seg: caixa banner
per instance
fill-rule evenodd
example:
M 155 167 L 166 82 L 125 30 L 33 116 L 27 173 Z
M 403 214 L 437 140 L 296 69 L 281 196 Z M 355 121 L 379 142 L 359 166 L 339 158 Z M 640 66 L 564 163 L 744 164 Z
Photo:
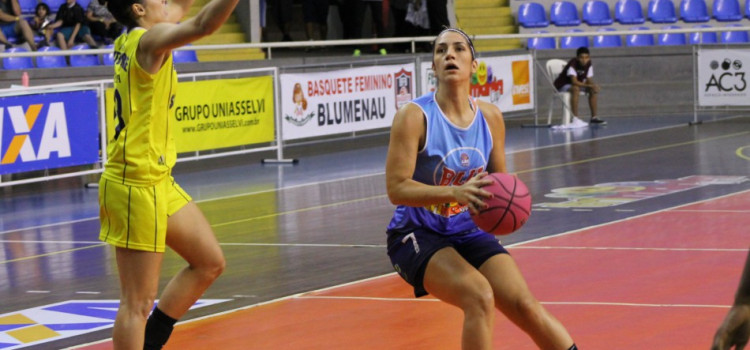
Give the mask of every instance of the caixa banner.
M 698 68 L 698 84 L 697 89 L 699 106 L 750 106 L 750 74 L 750 50 L 722 49 L 699 49 L 697 62 Z
M 29 95 L 0 97 L 0 174 L 7 174 L 97 163 L 99 150 L 97 100 L 96 92 L 92 90 L 50 93 Z

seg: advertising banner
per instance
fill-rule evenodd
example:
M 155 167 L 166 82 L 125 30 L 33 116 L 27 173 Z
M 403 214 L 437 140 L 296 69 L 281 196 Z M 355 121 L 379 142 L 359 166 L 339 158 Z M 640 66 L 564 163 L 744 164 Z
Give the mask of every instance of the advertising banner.
M 477 58 L 478 66 L 476 74 L 472 75 L 471 96 L 492 103 L 499 107 L 502 112 L 506 112 L 533 109 L 534 97 L 533 84 L 530 83 L 534 80 L 532 59 L 531 55 L 515 55 L 511 56 Z M 435 91 L 437 87 L 437 80 L 432 69 L 432 61 L 421 62 L 421 86 L 423 92 Z
M 207 150 L 274 141 L 275 136 L 274 121 L 273 76 L 191 82 L 179 82 L 170 121 L 178 153 Z M 113 135 L 115 124 L 108 122 L 114 120 L 113 103 L 113 89 L 107 89 L 107 127 L 109 138 Z
M 698 49 L 698 81 L 697 86 L 698 102 L 699 106 L 750 106 L 750 101 L 748 90 L 748 75 L 750 59 L 750 50 L 724 49 Z
M 0 97 L 0 174 L 17 173 L 38 170 L 97 163 L 99 156 L 99 124 L 97 95 L 95 90 L 79 91 Z
M 317 73 L 281 74 L 282 139 L 289 140 L 390 127 L 397 109 L 414 98 L 414 63 L 399 65 L 391 65 L 341 70 Z

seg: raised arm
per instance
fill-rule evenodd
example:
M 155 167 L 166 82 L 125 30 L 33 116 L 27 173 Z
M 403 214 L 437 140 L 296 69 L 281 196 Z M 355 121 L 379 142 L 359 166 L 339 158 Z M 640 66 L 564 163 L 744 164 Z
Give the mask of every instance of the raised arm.
M 215 32 L 226 20 L 230 16 L 239 0 L 213 0 L 206 5 L 201 10 L 196 16 L 178 24 L 170 23 L 160 23 L 155 25 L 146 32 L 141 39 L 138 50 L 138 61 L 145 70 L 154 73 L 163 65 L 165 55 L 171 53 L 172 49 L 183 46 Z M 171 10 L 182 5 L 170 5 L 169 9 Z M 192 3 L 192 0 L 185 0 L 186 3 Z
M 470 210 L 474 212 L 476 207 L 486 206 L 480 197 L 490 197 L 490 193 L 478 188 L 491 182 L 482 178 L 486 173 L 478 175 L 460 186 L 434 186 L 421 183 L 412 179 L 420 146 L 425 143 L 425 118 L 420 108 L 413 104 L 408 104 L 398 111 L 393 122 L 386 162 L 386 185 L 389 198 L 393 204 L 417 207 L 450 202 L 457 202 L 461 204 L 472 203 Z
M 167 7 L 168 17 L 168 21 L 172 23 L 177 23 L 183 19 L 183 18 L 189 11 L 195 0 L 174 0 L 170 1 Z

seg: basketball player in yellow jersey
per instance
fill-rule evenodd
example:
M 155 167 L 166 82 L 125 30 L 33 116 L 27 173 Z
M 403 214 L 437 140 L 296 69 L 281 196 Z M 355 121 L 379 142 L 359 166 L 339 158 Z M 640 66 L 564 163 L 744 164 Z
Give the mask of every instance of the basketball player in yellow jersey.
M 204 6 L 196 16 L 178 23 L 190 8 L 194 0 L 108 0 L 108 8 L 118 21 L 128 27 L 128 32 L 117 39 L 115 45 L 115 133 L 108 146 L 108 161 L 101 179 L 99 196 L 101 228 L 100 239 L 115 246 L 121 289 L 120 306 L 114 323 L 113 340 L 115 349 L 161 349 L 168 339 L 175 324 L 224 270 L 225 260 L 211 227 L 191 198 L 177 185 L 171 175 L 171 168 L 175 164 L 176 152 L 169 124 L 177 80 L 173 65 L 172 50 L 216 31 L 231 14 L 239 0 L 213 0 Z M 158 291 L 159 274 L 165 246 L 169 246 L 187 261 L 188 265 L 170 280 L 161 295 L 158 306 L 151 311 Z

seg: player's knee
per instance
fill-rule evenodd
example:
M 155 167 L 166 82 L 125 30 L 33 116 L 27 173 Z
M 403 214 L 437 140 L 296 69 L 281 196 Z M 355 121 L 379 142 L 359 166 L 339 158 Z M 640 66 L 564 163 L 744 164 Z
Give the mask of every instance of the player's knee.
M 474 284 L 463 296 L 463 308 L 465 312 L 472 312 L 487 315 L 494 315 L 494 295 L 491 286 L 487 283 L 482 283 L 480 284 Z
M 125 312 L 130 317 L 146 320 L 154 307 L 155 295 L 152 297 L 144 298 L 140 298 L 136 300 L 127 300 L 123 301 L 120 308 L 120 312 Z
M 543 310 L 541 305 L 534 297 L 529 295 L 519 298 L 515 303 L 516 312 L 520 315 L 526 319 L 533 320 L 538 320 L 543 318 Z
M 205 280 L 212 281 L 218 278 L 224 271 L 226 266 L 226 262 L 224 256 L 220 255 L 211 260 L 210 262 L 200 267 L 200 271 L 202 276 Z

